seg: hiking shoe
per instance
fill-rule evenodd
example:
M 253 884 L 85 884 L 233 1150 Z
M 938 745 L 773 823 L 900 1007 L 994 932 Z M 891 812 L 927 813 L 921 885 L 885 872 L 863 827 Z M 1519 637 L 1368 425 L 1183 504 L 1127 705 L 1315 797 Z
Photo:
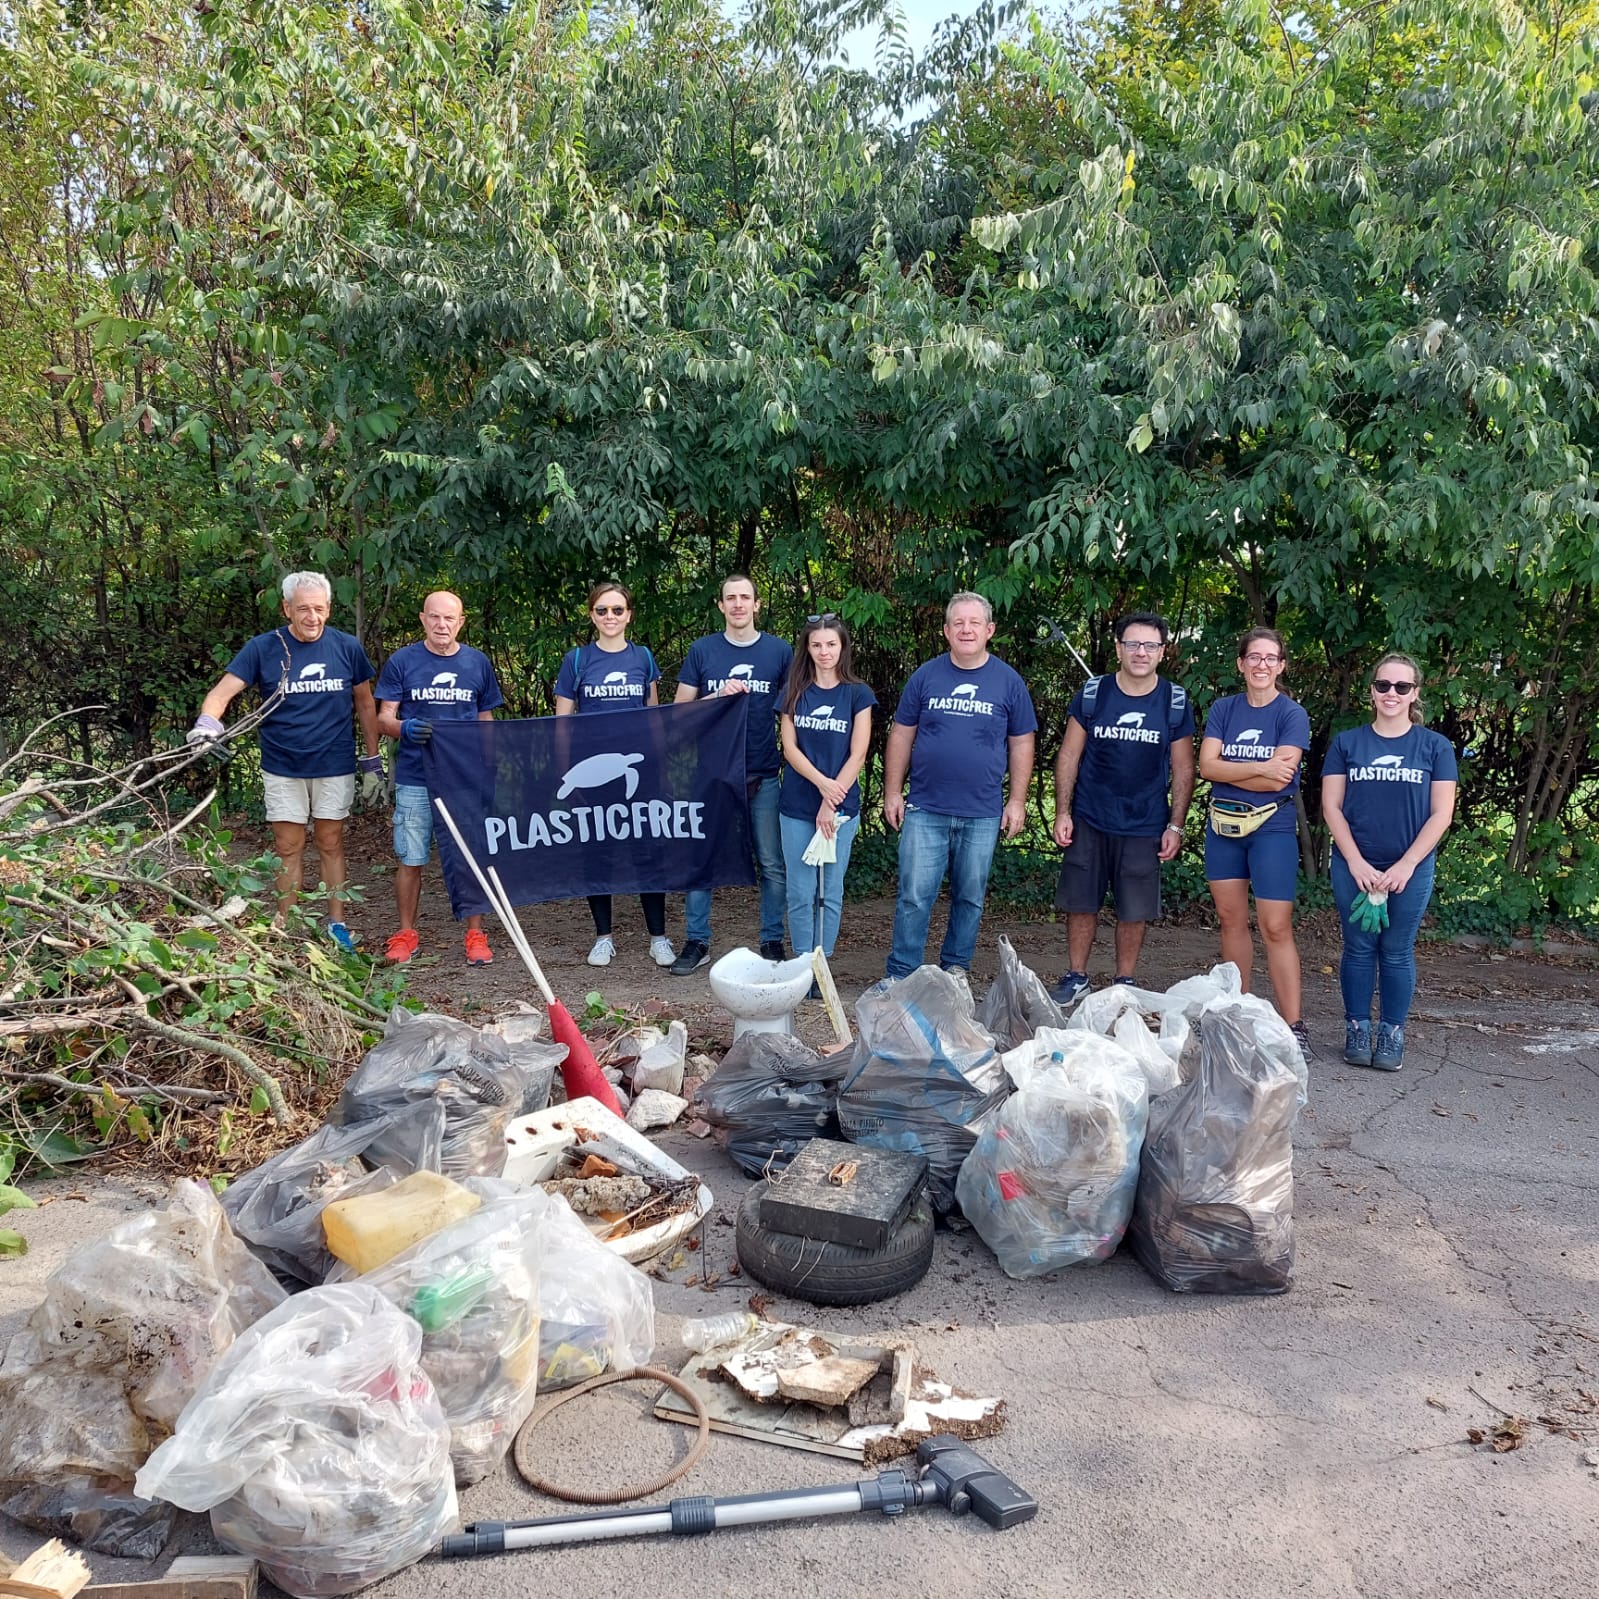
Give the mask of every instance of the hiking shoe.
M 782 939 L 775 940 L 762 940 L 759 947 L 760 956 L 764 959 L 780 962 L 786 959 L 786 952 L 784 943 Z
M 468 965 L 478 967 L 490 965 L 494 958 L 485 934 L 481 930 L 469 929 L 465 934 L 464 943 L 465 957 Z
M 1288 1024 L 1298 1046 L 1302 1058 L 1307 1065 L 1314 1060 L 1314 1052 L 1310 1041 L 1306 1025 L 1302 1020 Z
M 1131 974 L 1126 975 L 1119 975 L 1114 978 L 1111 986 L 1136 986 L 1136 978 Z
M 593 966 L 602 967 L 610 965 L 616 952 L 612 935 L 602 935 L 596 939 L 587 956 L 587 963 Z
M 398 931 L 389 937 L 385 945 L 384 957 L 387 962 L 398 964 L 406 964 L 419 950 L 419 935 L 415 929 L 407 928 Z
M 1346 1021 L 1346 1040 L 1342 1058 L 1345 1063 L 1353 1066 L 1370 1067 L 1373 1063 L 1373 1046 L 1372 1029 L 1369 1020 L 1359 1020 L 1349 1017 Z
M 710 961 L 710 952 L 708 943 L 691 939 L 686 941 L 669 970 L 672 975 L 689 975 Z
M 1049 991 L 1051 1000 L 1063 1007 L 1068 1007 L 1074 1004 L 1087 988 L 1089 980 L 1085 972 L 1068 971 Z
M 352 954 L 356 952 L 359 939 L 342 921 L 329 921 L 326 925 L 327 935 L 343 953 Z
M 649 950 L 651 958 L 657 966 L 668 967 L 674 963 L 676 955 L 670 940 L 665 935 L 651 938 Z
M 1397 1026 L 1379 1021 L 1370 1065 L 1375 1069 L 1386 1071 L 1399 1071 L 1402 1066 L 1405 1042 L 1403 1025 Z

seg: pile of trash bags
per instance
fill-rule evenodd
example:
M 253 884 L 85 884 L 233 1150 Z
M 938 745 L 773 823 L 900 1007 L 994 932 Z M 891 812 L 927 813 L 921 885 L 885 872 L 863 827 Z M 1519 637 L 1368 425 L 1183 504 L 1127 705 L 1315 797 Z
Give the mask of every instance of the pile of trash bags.
M 840 1084 L 851 1062 L 846 1052 L 827 1057 L 791 1035 L 749 1031 L 735 1041 L 715 1072 L 697 1089 L 691 1108 L 710 1126 L 744 1175 L 760 1178 L 781 1172 L 805 1144 L 814 1138 L 840 1137 L 837 1103 Z

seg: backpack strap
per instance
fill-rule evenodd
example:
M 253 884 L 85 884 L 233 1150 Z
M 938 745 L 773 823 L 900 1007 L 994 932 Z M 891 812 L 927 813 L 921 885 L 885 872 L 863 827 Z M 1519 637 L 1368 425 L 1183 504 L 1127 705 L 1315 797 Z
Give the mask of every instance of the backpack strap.
M 1092 725 L 1095 715 L 1095 709 L 1100 686 L 1103 680 L 1101 676 L 1090 676 L 1082 688 L 1082 709 L 1088 719 L 1085 725 Z
M 1188 708 L 1189 698 L 1186 688 L 1181 684 L 1168 680 L 1169 695 L 1168 708 L 1168 722 L 1169 736 L 1175 740 Z

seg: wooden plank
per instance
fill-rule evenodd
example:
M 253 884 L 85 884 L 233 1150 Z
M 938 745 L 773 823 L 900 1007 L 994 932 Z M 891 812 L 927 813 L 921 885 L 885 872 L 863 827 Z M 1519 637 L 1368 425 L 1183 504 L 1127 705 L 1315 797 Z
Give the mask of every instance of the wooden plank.
M 89 1584 L 91 1573 L 85 1560 L 57 1539 L 50 1541 L 36 1549 L 9 1574 L 0 1578 L 0 1594 L 9 1599 L 72 1599 Z

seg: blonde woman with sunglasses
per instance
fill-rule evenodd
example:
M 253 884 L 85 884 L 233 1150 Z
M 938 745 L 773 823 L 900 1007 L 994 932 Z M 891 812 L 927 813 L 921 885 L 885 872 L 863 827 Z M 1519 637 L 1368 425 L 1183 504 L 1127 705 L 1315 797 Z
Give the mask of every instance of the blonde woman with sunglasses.
M 1344 937 L 1340 981 L 1346 1017 L 1345 1063 L 1387 1071 L 1399 1071 L 1403 1062 L 1406 1025 L 1416 983 L 1415 940 L 1433 889 L 1436 848 L 1454 818 L 1458 763 L 1448 740 L 1423 725 L 1419 663 L 1407 655 L 1389 652 L 1378 662 L 1369 687 L 1373 721 L 1334 736 L 1323 765 L 1322 806 L 1335 847 L 1330 873 Z M 1374 988 L 1380 998 L 1375 1037 L 1370 1023 Z

